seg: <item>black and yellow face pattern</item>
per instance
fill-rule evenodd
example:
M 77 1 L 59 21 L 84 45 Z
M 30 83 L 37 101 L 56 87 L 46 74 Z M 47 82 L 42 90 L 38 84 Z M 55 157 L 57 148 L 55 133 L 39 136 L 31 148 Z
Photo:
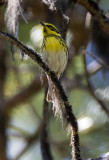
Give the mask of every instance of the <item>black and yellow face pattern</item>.
M 53 25 L 48 23 L 44 23 L 40 22 L 43 28 L 43 36 L 47 36 L 52 35 L 61 36 L 57 28 Z

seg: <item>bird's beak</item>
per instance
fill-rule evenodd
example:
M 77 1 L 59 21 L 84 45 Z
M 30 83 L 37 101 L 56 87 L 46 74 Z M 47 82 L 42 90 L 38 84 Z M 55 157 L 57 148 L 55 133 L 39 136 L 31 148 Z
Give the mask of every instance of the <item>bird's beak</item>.
M 42 22 L 39 23 L 43 26 L 44 26 L 46 25 Z

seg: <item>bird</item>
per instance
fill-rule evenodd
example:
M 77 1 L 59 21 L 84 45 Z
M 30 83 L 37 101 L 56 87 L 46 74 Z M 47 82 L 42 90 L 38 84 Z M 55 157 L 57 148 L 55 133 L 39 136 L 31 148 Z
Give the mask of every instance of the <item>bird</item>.
M 67 46 L 60 33 L 58 29 L 52 24 L 48 23 L 40 22 L 41 26 L 42 26 L 43 40 L 41 48 L 41 57 L 43 61 L 50 69 L 52 71 L 55 73 L 58 79 L 59 80 L 65 69 L 67 65 L 68 59 L 68 50 Z M 48 82 L 48 89 L 47 98 L 46 98 L 48 102 L 52 102 L 56 95 L 56 93 L 53 93 L 57 90 L 56 89 L 53 83 L 49 77 L 50 76 L 47 76 Z

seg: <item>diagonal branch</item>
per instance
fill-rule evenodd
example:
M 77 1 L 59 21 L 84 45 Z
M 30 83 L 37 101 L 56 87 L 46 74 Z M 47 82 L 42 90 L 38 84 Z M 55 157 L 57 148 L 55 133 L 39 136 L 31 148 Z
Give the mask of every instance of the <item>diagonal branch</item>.
M 37 130 L 32 136 L 28 137 L 27 142 L 27 144 L 22 150 L 16 157 L 14 160 L 18 160 L 31 146 L 35 143 L 36 143 L 39 137 L 41 128 L 41 125 L 39 125 L 39 128 Z
M 93 54 L 89 53 L 91 52 L 86 52 L 86 54 L 87 54 L 97 61 L 101 66 L 102 64 L 102 68 L 103 67 L 108 71 L 109 71 L 109 67 L 101 58 L 97 57 Z
M 76 1 L 76 2 L 84 7 L 91 13 L 93 17 L 100 25 L 103 30 L 108 34 L 109 34 L 109 21 L 103 13 L 103 12 L 93 0 L 76 0 Z M 74 0 L 71 1 L 75 1 L 75 0 Z
M 104 111 L 109 118 L 109 110 L 108 109 L 101 99 L 99 99 L 99 97 L 95 95 L 94 91 L 89 81 L 89 75 L 87 71 L 86 60 L 86 52 L 87 51 L 83 50 L 83 59 L 85 70 L 85 74 L 88 88 L 90 93 L 98 103 Z
M 43 69 L 46 73 L 51 79 L 55 86 L 59 92 L 61 98 L 65 107 L 66 113 L 66 119 L 68 123 L 69 124 L 70 124 L 72 131 L 72 136 L 71 140 L 72 148 L 72 159 L 75 160 L 82 160 L 80 153 L 79 137 L 78 132 L 78 126 L 77 121 L 73 113 L 72 112 L 72 107 L 69 103 L 68 98 L 65 93 L 63 88 L 57 77 L 54 73 L 54 72 L 51 71 L 48 66 L 44 63 L 39 55 L 31 49 L 23 45 L 24 44 L 20 42 L 15 38 L 10 35 L 10 34 L 2 32 L 0 32 L 0 38 L 5 39 L 11 42 L 12 44 L 17 46 L 18 47 L 26 54 Z
M 22 89 L 19 93 L 10 99 L 6 101 L 4 105 L 5 109 L 5 112 L 7 115 L 8 111 L 9 111 L 13 108 L 20 104 L 25 102 L 35 94 L 41 89 L 41 85 L 40 78 L 39 77 L 35 77 L 35 78 L 31 84 L 26 88 Z

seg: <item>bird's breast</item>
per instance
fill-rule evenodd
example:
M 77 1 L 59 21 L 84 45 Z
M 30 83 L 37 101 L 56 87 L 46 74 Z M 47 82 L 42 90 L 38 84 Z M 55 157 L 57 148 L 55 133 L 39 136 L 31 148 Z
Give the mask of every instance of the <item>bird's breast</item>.
M 45 42 L 45 46 L 43 48 L 43 52 L 53 53 L 57 54 L 56 53 L 64 51 L 64 46 L 60 39 L 53 37 L 48 37 L 47 39 L 46 37 L 44 44 Z

